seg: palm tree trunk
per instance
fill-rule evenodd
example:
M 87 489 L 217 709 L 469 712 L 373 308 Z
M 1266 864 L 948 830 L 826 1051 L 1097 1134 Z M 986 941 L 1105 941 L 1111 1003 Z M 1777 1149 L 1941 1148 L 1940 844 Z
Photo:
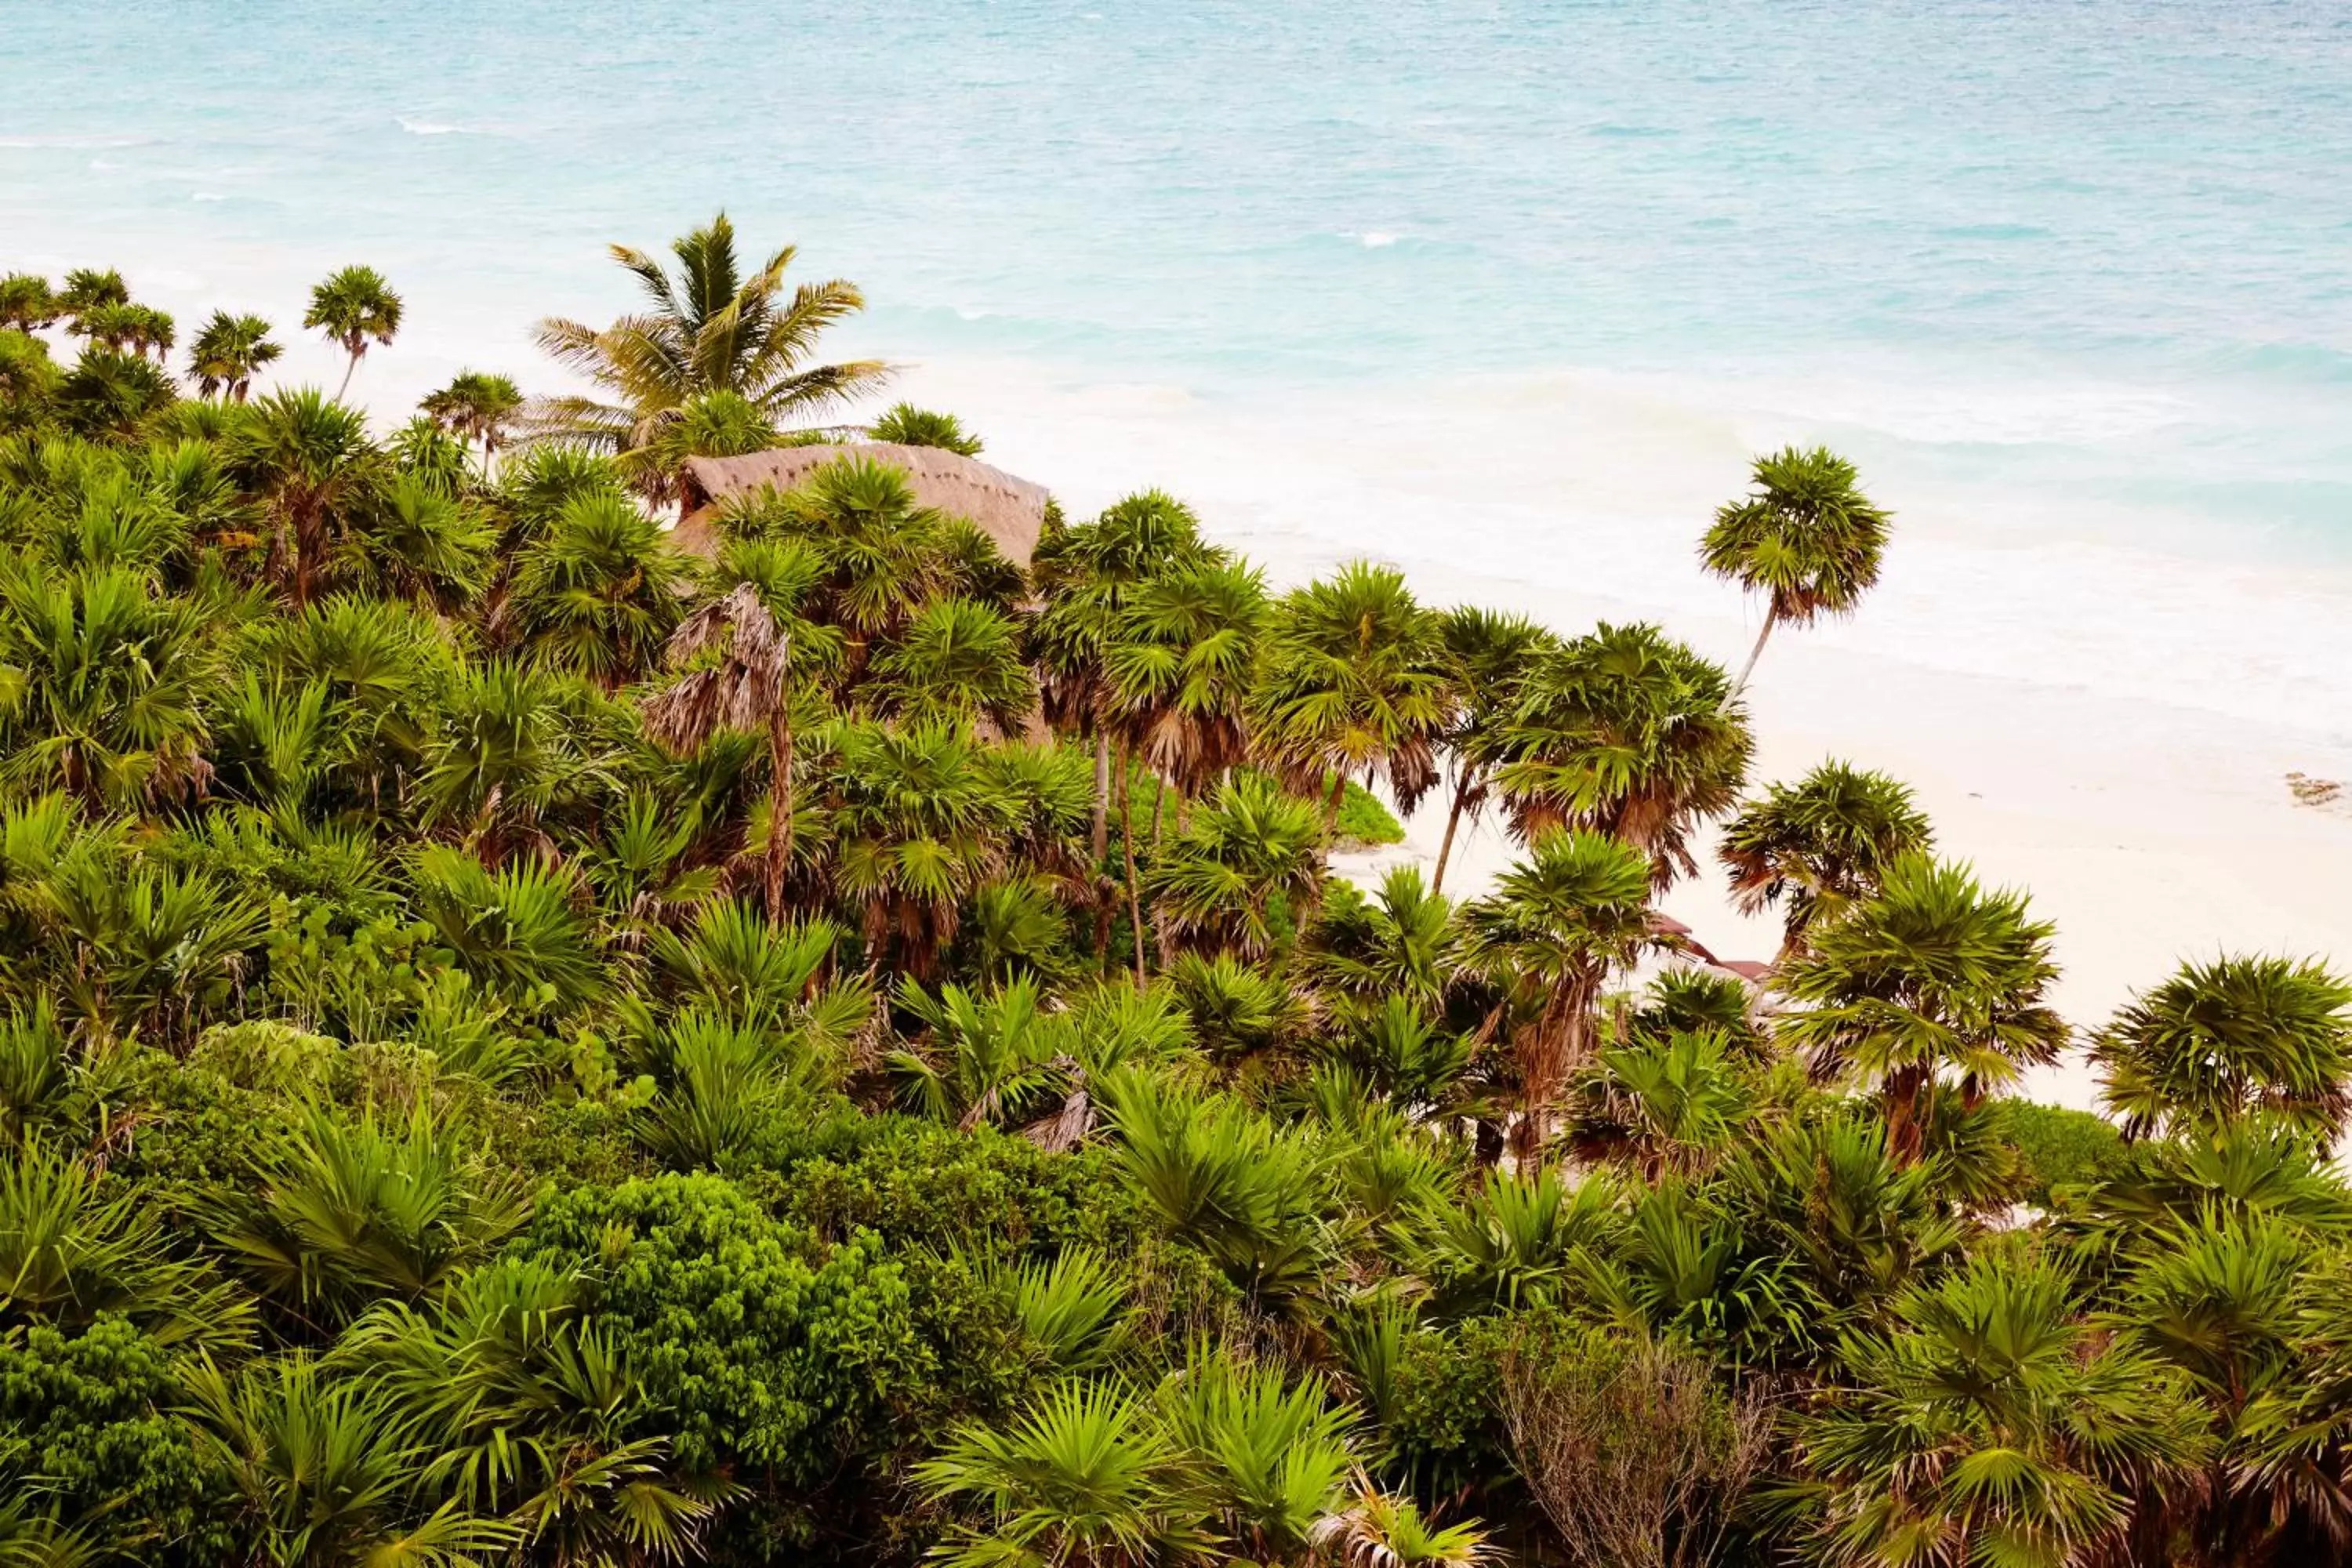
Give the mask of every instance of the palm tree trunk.
M 1135 827 L 1132 797 L 1132 764 L 1126 747 L 1121 745 L 1118 761 L 1122 832 L 1126 885 L 1130 916 L 1135 979 L 1139 988 L 1147 982 L 1143 928 L 1139 910 L 1139 888 L 1134 844 Z
M 347 392 L 349 384 L 355 372 L 360 357 L 357 353 L 349 354 L 346 370 L 335 395 L 335 401 L 340 404 Z
M 1163 817 L 1170 786 L 1166 780 L 1155 774 L 1155 795 L 1151 820 L 1151 847 L 1156 857 L 1161 846 Z
M 1457 781 L 1450 807 L 1445 829 L 1431 881 L 1431 892 L 1434 894 L 1441 891 L 1451 852 L 1470 791 L 1472 782 L 1466 771 Z
M 1737 697 L 1743 691 L 1779 618 L 1779 610 L 1777 605 L 1769 607 L 1759 637 L 1732 689 L 1732 696 Z
M 792 843 L 793 798 L 791 773 L 793 757 L 793 744 L 786 700 L 780 698 L 770 722 L 772 769 L 771 816 L 765 868 L 765 902 L 770 921 L 781 924 L 785 918 L 783 889 Z
M 1107 854 L 1110 776 L 1110 746 L 1108 732 L 1098 731 L 1096 740 L 1095 758 L 1094 810 L 1092 824 L 1092 847 L 1097 868 Z
M 1324 825 L 1327 840 L 1336 837 L 1338 817 L 1345 795 L 1347 777 L 1343 772 L 1335 772 L 1332 785 L 1327 795 L 1324 813 Z

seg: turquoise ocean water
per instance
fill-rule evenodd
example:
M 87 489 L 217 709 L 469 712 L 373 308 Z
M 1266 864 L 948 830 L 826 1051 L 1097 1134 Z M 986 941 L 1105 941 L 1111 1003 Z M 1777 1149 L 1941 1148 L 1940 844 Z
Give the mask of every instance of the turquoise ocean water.
M 814 267 L 859 279 L 875 303 L 856 341 L 896 353 L 1034 361 L 1259 401 L 1415 386 L 1475 373 L 1596 372 L 1780 411 L 1907 486 L 1974 500 L 1987 527 L 2082 529 L 2240 561 L 2352 563 L 2352 6 L 2313 0 L 1616 0 L 1534 5 L 1380 0 L 782 5 L 431 0 L 380 6 L 250 0 L 90 5 L 0 4 L 0 261 L 129 260 L 217 300 L 291 313 L 300 280 L 365 258 L 407 286 L 420 320 L 520 325 L 550 309 L 593 317 L 620 307 L 603 243 L 656 244 L 724 203 L 751 236 L 795 238 Z

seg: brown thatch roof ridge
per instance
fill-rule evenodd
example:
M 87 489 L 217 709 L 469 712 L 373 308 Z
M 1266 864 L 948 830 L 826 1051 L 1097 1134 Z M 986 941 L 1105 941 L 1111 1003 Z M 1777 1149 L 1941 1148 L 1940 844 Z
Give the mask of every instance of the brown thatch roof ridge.
M 782 447 L 739 457 L 688 458 L 686 513 L 671 535 L 677 547 L 708 553 L 712 544 L 708 512 L 713 502 L 771 489 L 786 491 L 802 485 L 816 468 L 843 457 L 859 457 L 905 469 L 919 503 L 966 519 L 988 534 L 1006 557 L 1026 569 L 1044 521 L 1048 490 L 981 461 L 941 448 L 869 441 L 829 443 Z

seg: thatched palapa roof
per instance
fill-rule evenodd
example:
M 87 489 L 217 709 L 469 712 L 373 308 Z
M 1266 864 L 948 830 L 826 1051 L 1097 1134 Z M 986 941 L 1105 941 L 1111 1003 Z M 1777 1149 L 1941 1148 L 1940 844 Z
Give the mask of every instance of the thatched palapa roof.
M 865 458 L 905 469 L 919 503 L 967 520 L 989 535 L 1003 555 L 1024 569 L 1029 565 L 1044 520 L 1048 493 L 1045 488 L 974 459 L 940 448 L 879 442 L 843 442 L 778 448 L 740 457 L 688 459 L 685 514 L 671 535 L 676 547 L 708 553 L 713 548 L 709 511 L 714 502 L 772 489 L 784 492 L 803 484 L 816 468 L 843 457 Z

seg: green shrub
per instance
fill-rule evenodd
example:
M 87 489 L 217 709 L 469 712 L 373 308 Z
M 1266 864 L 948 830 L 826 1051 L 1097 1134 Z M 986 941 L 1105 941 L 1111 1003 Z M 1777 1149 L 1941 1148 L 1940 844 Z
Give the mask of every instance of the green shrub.
M 2093 1113 L 2020 1100 L 2006 1100 L 1995 1105 L 1995 1131 L 2018 1150 L 2022 1168 L 2022 1194 L 2026 1202 L 2047 1208 L 2054 1189 L 2093 1184 L 2118 1173 L 2126 1154 L 2120 1131 L 2106 1120 Z

